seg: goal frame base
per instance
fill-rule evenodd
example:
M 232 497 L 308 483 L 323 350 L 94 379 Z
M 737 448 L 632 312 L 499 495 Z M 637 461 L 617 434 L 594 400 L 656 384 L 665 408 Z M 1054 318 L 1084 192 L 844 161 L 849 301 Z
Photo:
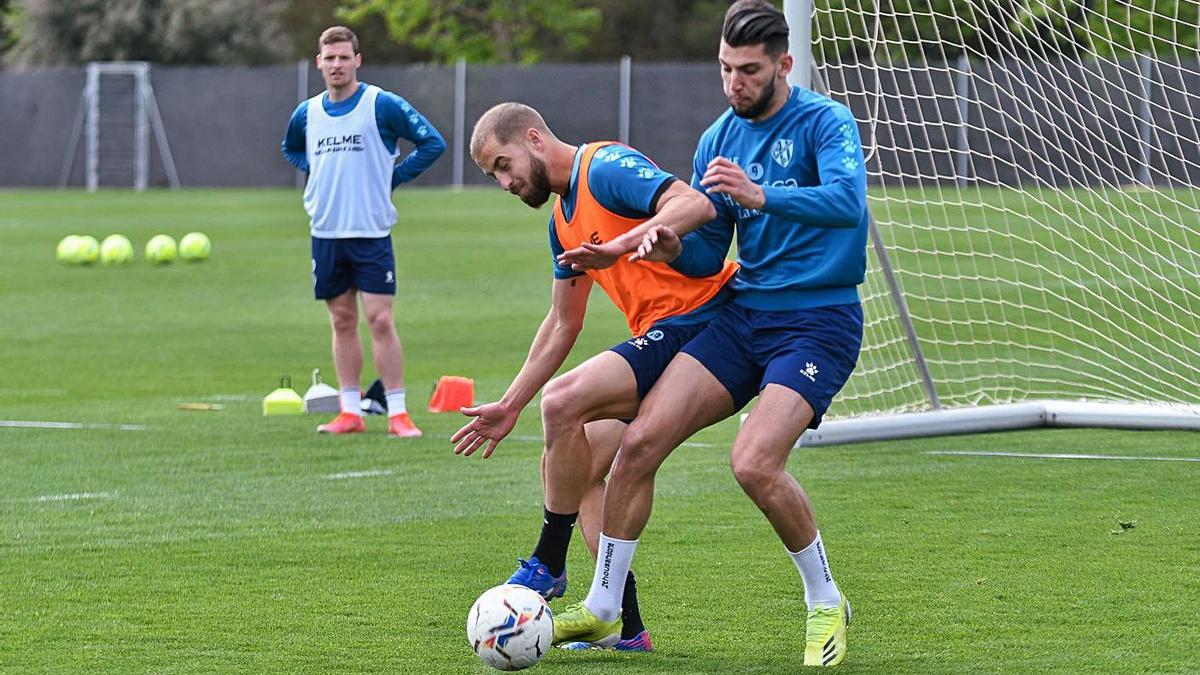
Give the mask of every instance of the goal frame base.
M 1098 428 L 1132 430 L 1177 430 L 1200 431 L 1200 405 L 1093 402 L 1046 400 L 1007 404 L 872 416 L 826 421 L 817 429 L 810 429 L 801 436 L 794 447 L 808 447 L 938 436 L 969 434 L 1039 428 Z

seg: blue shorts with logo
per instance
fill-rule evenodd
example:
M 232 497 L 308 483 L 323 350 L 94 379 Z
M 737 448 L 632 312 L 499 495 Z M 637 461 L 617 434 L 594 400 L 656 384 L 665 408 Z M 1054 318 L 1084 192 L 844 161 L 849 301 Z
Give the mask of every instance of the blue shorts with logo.
M 394 295 L 396 288 L 394 257 L 390 235 L 379 238 L 350 238 L 338 239 L 312 238 L 312 270 L 315 299 L 330 299 L 340 296 L 352 288 L 369 293 Z
M 685 344 L 703 330 L 707 324 L 703 322 L 690 324 L 662 323 L 656 324 L 646 333 L 614 346 L 610 350 L 623 357 L 631 366 L 635 375 L 639 400 L 644 398 L 662 374 L 669 363 Z
M 781 311 L 756 310 L 732 303 L 681 351 L 695 358 L 719 380 L 732 396 L 735 411 L 740 410 L 768 384 L 779 384 L 799 393 L 810 405 L 816 414 L 808 427 L 817 428 L 834 396 L 845 384 L 856 365 L 861 345 L 863 329 L 862 308 L 858 303 Z

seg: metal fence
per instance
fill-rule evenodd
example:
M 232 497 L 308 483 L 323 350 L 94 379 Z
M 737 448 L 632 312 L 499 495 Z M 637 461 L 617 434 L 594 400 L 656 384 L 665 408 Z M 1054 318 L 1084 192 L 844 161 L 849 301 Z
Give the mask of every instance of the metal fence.
M 1200 135 L 1197 120 L 1200 68 L 1197 63 L 1155 64 L 1148 69 L 1142 63 L 1085 65 L 957 64 L 885 72 L 851 64 L 823 72 L 828 84 L 864 121 L 864 137 L 878 148 L 871 165 L 874 182 L 972 182 L 1016 184 L 1035 179 L 1050 185 L 1140 182 L 1200 184 Z M 499 101 L 518 100 L 538 108 L 559 136 L 570 142 L 626 138 L 668 170 L 687 179 L 697 138 L 726 107 L 716 63 L 631 63 L 516 66 L 365 66 L 359 78 L 403 95 L 443 133 L 451 150 L 415 183 L 428 186 L 488 184 L 467 155 L 467 136 L 480 113 Z M 322 90 L 319 72 L 306 64 L 251 68 L 154 66 L 152 82 L 181 183 L 184 187 L 297 185 L 297 176 L 278 151 L 287 121 L 299 100 Z M 0 72 L 0 98 L 9 114 L 0 129 L 0 187 L 56 187 L 65 166 L 73 164 L 69 185 L 83 185 L 83 157 L 68 157 L 84 84 L 84 68 Z M 166 177 L 156 152 L 151 152 L 150 185 L 166 185 Z M 1081 163 L 1078 158 L 1099 139 L 1107 139 L 1103 157 Z

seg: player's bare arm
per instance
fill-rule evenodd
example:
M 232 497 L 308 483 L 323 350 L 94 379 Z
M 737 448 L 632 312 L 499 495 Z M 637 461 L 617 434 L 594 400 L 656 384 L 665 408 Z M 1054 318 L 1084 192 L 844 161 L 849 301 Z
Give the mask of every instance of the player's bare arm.
M 742 206 L 749 209 L 761 209 L 765 204 L 765 195 L 761 186 L 754 183 L 737 164 L 723 157 L 716 157 L 709 164 L 705 174 L 701 180 L 701 184 L 711 193 L 727 194 Z
M 472 419 L 451 437 L 450 442 L 455 444 L 454 453 L 469 456 L 485 445 L 484 458 L 489 458 L 498 445 L 513 429 L 522 411 L 564 363 L 582 328 L 592 283 L 590 278 L 582 276 L 554 281 L 552 293 L 552 305 L 535 336 L 525 363 L 500 401 L 462 409 L 462 413 Z
M 655 215 L 637 227 L 610 241 L 597 245 L 586 243 L 577 248 L 566 251 L 558 257 L 559 264 L 570 264 L 573 270 L 603 269 L 615 264 L 621 256 L 636 252 L 646 233 L 657 227 L 668 228 L 680 236 L 694 230 L 716 217 L 715 207 L 707 197 L 681 181 L 675 181 L 659 198 L 655 206 Z
M 675 260 L 682 253 L 683 245 L 681 237 L 671 228 L 663 226 L 656 226 L 645 234 L 635 253 L 629 257 L 631 261 L 642 260 L 650 262 L 662 262 L 669 263 Z

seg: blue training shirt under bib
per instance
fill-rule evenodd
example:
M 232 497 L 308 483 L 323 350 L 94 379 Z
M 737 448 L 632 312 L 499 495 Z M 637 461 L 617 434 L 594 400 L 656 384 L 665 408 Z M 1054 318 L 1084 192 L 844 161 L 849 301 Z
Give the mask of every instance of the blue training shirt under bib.
M 711 245 L 684 252 L 686 256 L 710 255 L 706 250 L 727 248 L 736 223 L 739 269 L 732 282 L 736 303 L 758 310 L 783 310 L 856 303 L 865 272 L 868 213 L 866 207 L 866 168 L 856 121 L 846 106 L 813 92 L 794 86 L 785 105 L 769 118 L 755 123 L 727 111 L 702 134 L 694 160 L 693 188 L 705 190 L 699 183 L 711 161 L 720 155 L 740 166 L 750 180 L 763 187 L 766 202 L 761 209 L 749 209 L 721 193 L 710 193 L 719 217 L 696 233 Z

